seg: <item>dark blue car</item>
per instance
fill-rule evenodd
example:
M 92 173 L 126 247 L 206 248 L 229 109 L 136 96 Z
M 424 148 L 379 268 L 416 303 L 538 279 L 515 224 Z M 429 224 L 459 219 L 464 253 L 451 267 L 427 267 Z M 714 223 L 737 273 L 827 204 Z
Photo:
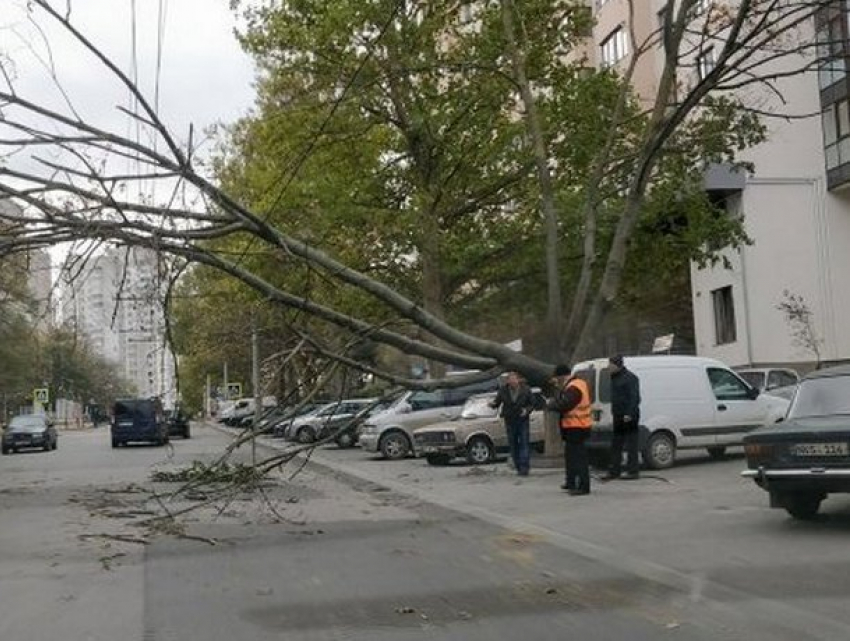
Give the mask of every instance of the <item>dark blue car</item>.
M 149 442 L 159 445 L 168 444 L 169 436 L 167 424 L 160 400 L 152 397 L 151 399 L 123 399 L 116 401 L 113 407 L 113 414 L 111 428 L 111 439 L 113 448 L 132 442 Z

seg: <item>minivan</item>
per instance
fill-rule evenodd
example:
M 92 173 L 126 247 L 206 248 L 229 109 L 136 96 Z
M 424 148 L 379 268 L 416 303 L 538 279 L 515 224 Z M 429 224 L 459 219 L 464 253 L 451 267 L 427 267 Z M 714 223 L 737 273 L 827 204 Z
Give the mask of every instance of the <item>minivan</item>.
M 784 417 L 789 404 L 788 400 L 759 392 L 724 364 L 714 359 L 692 356 L 638 356 L 625 358 L 625 366 L 639 377 L 642 403 L 640 409 L 641 453 L 645 465 L 656 470 L 674 465 L 677 450 L 705 448 L 712 457 L 721 458 L 728 447 L 742 445 L 744 436 L 757 427 L 776 422 Z M 608 452 L 612 436 L 612 421 L 610 405 L 610 371 L 608 358 L 577 363 L 572 373 L 587 382 L 591 391 L 594 426 L 587 444 L 590 451 Z
M 119 399 L 114 403 L 111 430 L 111 437 L 112 447 L 116 448 L 123 444 L 140 441 L 163 445 L 169 442 L 169 436 L 167 424 L 161 402 L 157 397 L 146 399 Z
M 417 428 L 437 422 L 449 420 L 458 417 L 465 402 L 471 395 L 495 391 L 498 387 L 498 379 L 492 379 L 487 381 L 465 385 L 460 387 L 441 389 L 430 391 L 407 391 L 386 409 L 369 417 L 361 427 L 358 436 L 361 447 L 366 451 L 379 453 L 386 459 L 402 459 L 414 453 L 414 440 L 413 431 Z

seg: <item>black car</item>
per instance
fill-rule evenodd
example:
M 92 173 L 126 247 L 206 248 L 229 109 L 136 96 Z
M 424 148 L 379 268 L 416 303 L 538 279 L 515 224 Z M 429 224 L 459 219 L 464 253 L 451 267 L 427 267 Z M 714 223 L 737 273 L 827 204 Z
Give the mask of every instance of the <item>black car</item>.
M 189 419 L 179 407 L 166 412 L 166 421 L 169 436 L 180 436 L 185 439 L 190 439 L 190 432 Z
M 57 449 L 58 443 L 57 432 L 53 424 L 45 415 L 20 415 L 12 418 L 11 422 L 4 432 L 2 440 L 2 454 L 14 453 L 20 450 L 36 448 L 48 451 Z
M 784 422 L 755 430 L 744 438 L 748 469 L 741 474 L 753 480 L 769 493 L 771 507 L 784 508 L 796 519 L 811 519 L 816 515 L 824 498 L 830 493 L 850 493 L 850 366 L 840 366 L 817 371 L 805 377 L 799 385 Z

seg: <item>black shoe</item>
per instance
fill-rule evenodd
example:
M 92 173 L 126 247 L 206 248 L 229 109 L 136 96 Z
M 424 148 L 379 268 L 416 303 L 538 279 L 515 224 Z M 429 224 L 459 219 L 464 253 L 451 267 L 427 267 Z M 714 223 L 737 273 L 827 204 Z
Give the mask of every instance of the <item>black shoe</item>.
M 599 480 L 603 482 L 606 482 L 619 479 L 621 475 L 617 474 L 607 473 L 600 477 L 599 476 Z
M 525 477 L 526 477 L 529 475 L 529 471 L 527 470 L 523 470 L 518 472 L 518 476 Z
M 640 477 L 639 473 L 635 472 L 631 472 L 621 476 L 622 480 L 638 480 Z
M 566 483 L 562 484 L 561 484 L 560 488 L 563 490 L 571 492 L 573 491 L 570 486 Z
M 571 489 L 567 491 L 570 496 L 579 496 L 588 495 L 590 494 L 590 490 L 585 490 Z

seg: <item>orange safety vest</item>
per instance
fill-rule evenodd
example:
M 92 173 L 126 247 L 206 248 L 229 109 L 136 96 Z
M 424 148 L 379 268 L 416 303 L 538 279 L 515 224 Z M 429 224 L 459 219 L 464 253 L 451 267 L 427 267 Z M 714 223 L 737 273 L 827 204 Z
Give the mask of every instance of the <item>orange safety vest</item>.
M 592 422 L 590 395 L 589 388 L 586 382 L 579 378 L 573 378 L 567 384 L 567 388 L 572 387 L 576 388 L 581 394 L 581 399 L 578 404 L 569 412 L 561 414 L 560 427 L 563 430 L 580 429 L 591 429 L 593 421 Z

